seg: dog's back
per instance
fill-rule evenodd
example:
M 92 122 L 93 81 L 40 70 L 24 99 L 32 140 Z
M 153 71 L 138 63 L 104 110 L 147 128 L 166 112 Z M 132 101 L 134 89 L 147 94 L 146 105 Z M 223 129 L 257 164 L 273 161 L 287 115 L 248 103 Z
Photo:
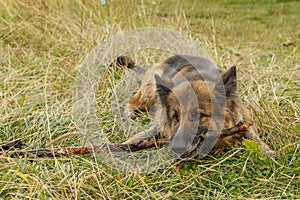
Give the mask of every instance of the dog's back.
M 188 55 L 176 55 L 167 59 L 160 67 L 164 68 L 163 73 L 161 76 L 162 77 L 173 81 L 175 86 L 177 84 L 176 81 L 182 81 L 181 78 L 177 79 L 179 78 L 177 77 L 185 77 L 185 80 L 191 81 L 202 80 L 207 81 L 216 82 L 218 76 L 221 72 L 214 64 L 207 59 L 203 57 L 192 56 Z

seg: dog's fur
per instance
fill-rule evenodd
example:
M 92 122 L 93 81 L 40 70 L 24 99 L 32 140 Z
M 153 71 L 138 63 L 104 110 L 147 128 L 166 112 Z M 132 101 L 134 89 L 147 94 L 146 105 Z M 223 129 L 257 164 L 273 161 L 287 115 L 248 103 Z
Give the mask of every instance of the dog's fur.
M 207 153 L 213 148 L 214 152 L 222 147 L 227 146 L 235 145 L 240 142 L 242 137 L 250 139 L 259 143 L 263 152 L 272 153 L 272 150 L 260 139 L 248 109 L 242 105 L 238 92 L 237 85 L 236 67 L 235 66 L 224 72 L 219 69 L 211 62 L 207 58 L 184 55 L 176 55 L 169 58 L 161 64 L 153 66 L 152 68 L 145 72 L 140 89 L 136 93 L 128 102 L 125 109 L 124 116 L 131 117 L 138 111 L 143 111 L 150 110 L 151 107 L 155 107 L 154 121 L 152 127 L 148 130 L 135 134 L 124 143 L 136 142 L 145 139 L 161 136 L 170 139 L 170 149 L 181 157 L 192 157 L 199 154 Z M 203 150 L 205 134 L 216 134 L 220 130 L 232 127 L 240 121 L 242 121 L 250 126 L 250 131 L 243 135 L 240 134 L 222 139 L 217 139 L 207 144 L 208 146 L 207 150 Z M 123 65 L 129 63 L 131 69 L 135 64 L 127 57 L 122 57 L 116 61 Z

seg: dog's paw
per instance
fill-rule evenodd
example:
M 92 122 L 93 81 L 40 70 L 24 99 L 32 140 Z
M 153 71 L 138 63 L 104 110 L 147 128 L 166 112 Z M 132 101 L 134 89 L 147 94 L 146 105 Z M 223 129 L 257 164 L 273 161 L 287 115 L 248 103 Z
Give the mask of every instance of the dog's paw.
M 275 153 L 276 152 L 270 149 L 262 149 L 262 152 L 267 156 L 273 157 L 274 158 L 278 158 L 279 156 Z
M 124 111 L 122 116 L 125 118 L 132 118 L 136 115 L 132 112 L 128 111 Z
M 135 67 L 135 63 L 134 62 L 130 57 L 124 56 L 121 56 L 117 57 L 115 61 L 118 66 L 123 67 L 130 69 L 133 69 Z
M 131 109 L 129 104 L 127 103 L 125 106 L 125 108 L 123 112 L 122 117 L 127 118 L 127 119 L 130 118 L 134 118 L 135 116 L 135 112 Z

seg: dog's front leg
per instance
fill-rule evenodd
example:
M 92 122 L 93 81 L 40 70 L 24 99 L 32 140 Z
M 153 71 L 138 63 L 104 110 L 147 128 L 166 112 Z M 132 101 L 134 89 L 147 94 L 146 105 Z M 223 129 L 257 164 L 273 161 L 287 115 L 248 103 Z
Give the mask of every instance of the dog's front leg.
M 273 154 L 274 156 L 274 151 L 265 143 L 261 140 L 256 131 L 256 127 L 251 126 L 249 131 L 247 132 L 246 133 L 246 138 L 252 140 L 256 142 L 260 145 L 261 151 L 261 152 L 272 156 Z
M 139 142 L 144 140 L 155 139 L 159 134 L 159 127 L 156 125 L 152 125 L 148 130 L 140 132 L 134 135 L 127 140 L 128 141 L 123 142 L 123 144 L 134 143 Z

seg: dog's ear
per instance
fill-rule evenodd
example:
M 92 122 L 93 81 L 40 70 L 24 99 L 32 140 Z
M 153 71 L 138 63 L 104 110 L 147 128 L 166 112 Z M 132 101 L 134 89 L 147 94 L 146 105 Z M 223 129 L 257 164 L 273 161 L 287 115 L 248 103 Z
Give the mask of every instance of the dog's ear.
M 227 97 L 231 96 L 232 95 L 236 94 L 237 90 L 237 79 L 236 70 L 236 66 L 234 66 L 232 67 L 222 74 L 222 78 L 217 84 L 215 90 L 219 91 L 219 92 L 223 93 L 225 92 Z
M 164 104 L 166 102 L 166 98 L 167 96 L 171 91 L 171 84 L 167 81 L 160 77 L 159 75 L 155 74 L 154 76 L 156 83 L 156 91 L 160 99 L 162 104 Z

